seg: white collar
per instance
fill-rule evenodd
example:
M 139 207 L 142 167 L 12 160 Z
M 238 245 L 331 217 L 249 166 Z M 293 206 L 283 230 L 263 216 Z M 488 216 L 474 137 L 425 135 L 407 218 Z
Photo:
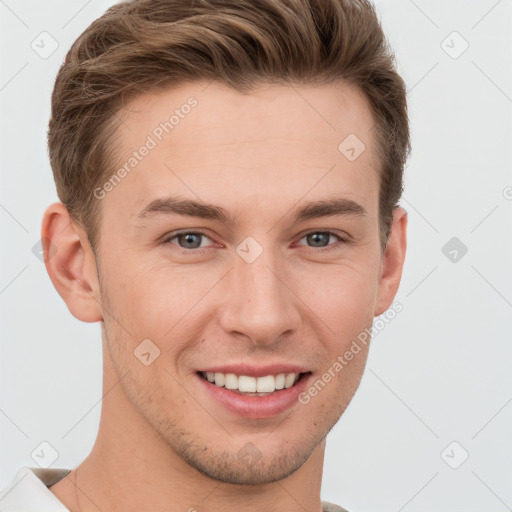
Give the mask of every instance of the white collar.
M 69 473 L 70 469 L 39 468 L 35 468 L 24 466 L 19 470 L 10 484 L 5 490 L 0 493 L 0 510 L 3 512 L 25 512 L 28 510 L 36 510 L 39 512 L 70 512 L 56 497 L 48 488 Z

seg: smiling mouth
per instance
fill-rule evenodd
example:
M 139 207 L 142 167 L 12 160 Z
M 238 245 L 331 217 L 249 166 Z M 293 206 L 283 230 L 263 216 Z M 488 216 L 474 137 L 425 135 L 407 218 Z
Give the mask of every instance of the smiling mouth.
M 282 373 L 274 375 L 269 375 L 261 377 L 255 377 L 228 373 L 198 372 L 198 375 L 205 380 L 218 387 L 223 387 L 235 393 L 248 396 L 267 396 L 290 388 L 296 385 L 303 377 L 312 372 L 300 373 Z

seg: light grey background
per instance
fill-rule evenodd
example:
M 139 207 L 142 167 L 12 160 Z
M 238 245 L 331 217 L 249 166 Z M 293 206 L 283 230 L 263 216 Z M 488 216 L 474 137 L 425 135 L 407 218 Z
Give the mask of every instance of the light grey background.
M 510 333 L 512 325 L 512 1 L 380 0 L 376 5 L 408 88 L 413 151 L 406 170 L 406 188 L 402 203 L 409 213 L 408 252 L 401 287 L 396 299 L 404 310 L 374 338 L 365 374 L 353 401 L 328 438 L 322 497 L 355 511 L 512 511 L 512 338 Z M 0 489 L 8 485 L 20 465 L 37 466 L 30 454 L 45 440 L 59 452 L 53 467 L 74 467 L 89 453 L 97 432 L 101 402 L 100 325 L 83 323 L 73 318 L 54 289 L 41 262 L 31 251 L 40 238 L 41 216 L 46 206 L 57 199 L 47 158 L 46 135 L 51 91 L 58 68 L 75 37 L 114 2 L 104 0 L 80 1 L 26 1 L 0 0 L 1 38 L 0 100 L 1 232 L 0 300 L 2 313 L 0 404 Z M 49 51 L 52 40 L 39 34 L 46 30 L 59 46 L 48 58 L 41 58 L 31 47 L 32 40 Z M 456 246 L 441 249 L 454 236 Z M 462 461 L 467 451 L 469 458 L 457 469 L 451 469 Z M 468 248 L 462 257 L 461 242 Z

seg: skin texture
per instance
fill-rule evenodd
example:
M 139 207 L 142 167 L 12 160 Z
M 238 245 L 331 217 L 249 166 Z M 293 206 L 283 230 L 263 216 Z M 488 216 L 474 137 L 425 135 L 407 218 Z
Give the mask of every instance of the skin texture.
M 229 412 L 205 393 L 195 371 L 216 364 L 247 362 L 254 364 L 288 363 L 306 366 L 317 379 L 345 352 L 360 332 L 372 326 L 372 319 L 390 307 L 398 289 L 405 257 L 407 213 L 397 207 L 386 251 L 382 253 L 378 234 L 378 179 L 370 110 L 360 91 L 342 83 L 318 86 L 265 86 L 246 96 L 218 83 L 199 82 L 136 98 L 119 116 L 122 120 L 115 137 L 120 167 L 162 121 L 193 96 L 198 103 L 127 176 L 101 199 L 102 216 L 97 254 L 93 254 L 82 227 L 71 221 L 62 203 L 52 204 L 45 213 L 42 233 L 58 250 L 45 262 L 54 285 L 75 317 L 86 322 L 103 322 L 104 393 L 98 438 L 89 456 L 65 478 L 49 489 L 72 511 L 217 511 L 233 510 L 244 511 L 321 511 L 320 492 L 326 436 L 349 404 L 359 384 L 367 358 L 366 346 L 306 405 L 297 402 L 283 413 L 267 419 L 248 419 Z M 237 218 L 232 226 L 216 220 L 166 214 L 138 215 L 149 202 L 172 195 L 220 206 Z M 295 222 L 292 212 L 310 201 L 349 198 L 364 207 L 366 215 L 331 216 Z M 367 150 L 351 162 L 337 148 L 351 132 L 364 142 Z M 146 367 L 133 352 L 147 338 L 160 348 L 160 356 Z M 264 251 L 249 264 L 235 250 L 248 235 L 254 238 Z M 261 456 L 253 465 L 237 455 L 251 442 Z M 191 240 L 169 239 L 179 229 L 206 234 Z M 305 235 L 328 230 L 338 233 L 346 242 L 327 235 L 319 241 Z

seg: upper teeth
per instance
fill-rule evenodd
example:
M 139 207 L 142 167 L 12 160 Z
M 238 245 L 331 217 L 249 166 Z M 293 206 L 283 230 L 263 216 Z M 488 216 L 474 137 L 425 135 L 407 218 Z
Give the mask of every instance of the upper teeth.
M 275 375 L 269 375 L 261 377 L 255 377 L 242 375 L 238 376 L 232 373 L 222 374 L 224 373 L 202 372 L 208 381 L 213 383 L 218 386 L 223 386 L 231 390 L 237 390 L 241 392 L 259 392 L 268 393 L 285 388 L 290 388 L 299 379 L 300 373 L 283 373 Z

